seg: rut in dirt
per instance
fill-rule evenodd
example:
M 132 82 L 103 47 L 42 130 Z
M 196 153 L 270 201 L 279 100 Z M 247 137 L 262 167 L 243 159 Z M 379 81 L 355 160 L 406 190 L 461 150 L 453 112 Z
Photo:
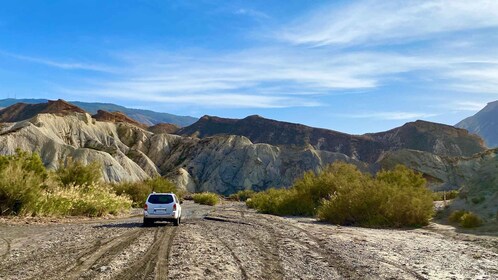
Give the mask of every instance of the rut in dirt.
M 155 231 L 153 243 L 143 255 L 140 259 L 134 261 L 134 263 L 114 278 L 127 280 L 128 279 L 168 279 L 168 267 L 172 241 L 175 236 L 177 231 L 177 227 L 169 226 L 164 226 L 162 227 L 158 227 Z

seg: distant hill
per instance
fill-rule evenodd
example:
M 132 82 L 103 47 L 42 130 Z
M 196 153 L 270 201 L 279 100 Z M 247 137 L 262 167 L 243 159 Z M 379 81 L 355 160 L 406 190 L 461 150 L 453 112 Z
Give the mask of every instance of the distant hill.
M 177 125 L 181 127 L 190 125 L 197 121 L 197 118 L 186 116 L 180 116 L 167 113 L 156 112 L 148 110 L 136 109 L 129 108 L 114 104 L 108 103 L 94 103 L 75 101 L 68 102 L 77 106 L 93 115 L 98 113 L 99 110 L 110 112 L 121 112 L 133 119 L 139 122 L 150 126 L 161 123 L 169 123 Z M 49 102 L 47 99 L 4 99 L 0 100 L 0 108 L 7 107 L 17 103 L 36 104 Z
M 474 115 L 465 119 L 461 121 L 454 126 L 466 129 L 470 132 L 478 135 L 483 138 L 487 146 L 492 148 L 494 147 L 498 147 L 498 101 L 494 101 L 489 103 L 480 111 Z
M 403 149 L 410 149 L 423 151 L 446 156 L 469 156 L 485 150 L 483 142 L 479 137 L 470 134 L 465 130 L 446 125 L 422 121 L 411 122 L 399 127 L 385 132 L 361 135 L 352 135 L 340 132 L 297 124 L 267 119 L 259 116 L 250 116 L 243 119 L 231 119 L 208 116 L 204 116 L 195 123 L 190 126 L 180 129 L 175 133 L 184 136 L 190 136 L 202 138 L 217 135 L 239 135 L 247 137 L 254 143 L 265 143 L 278 146 L 293 146 L 298 147 L 311 146 L 315 149 L 344 154 L 354 159 L 372 163 L 377 161 L 387 151 Z
M 363 171 L 373 171 L 400 163 L 420 172 L 430 180 L 432 189 L 458 189 L 478 179 L 479 187 L 484 182 L 496 187 L 496 180 L 491 175 L 496 173 L 496 151 L 485 151 L 482 139 L 466 130 L 446 125 L 423 121 L 412 122 L 385 132 L 360 135 L 352 135 L 341 132 L 263 118 L 255 115 L 240 119 L 233 119 L 205 116 L 192 125 L 180 129 L 170 124 L 146 126 L 123 113 L 100 110 L 90 118 L 87 112 L 72 103 L 60 100 L 34 104 L 17 103 L 0 110 L 0 154 L 13 154 L 18 149 L 39 153 L 45 166 L 55 170 L 67 156 L 84 163 L 96 161 L 101 163 L 104 179 L 108 181 L 136 181 L 160 175 L 175 181 L 179 186 L 192 192 L 211 191 L 227 195 L 243 189 L 262 190 L 272 187 L 288 187 L 307 170 L 319 171 L 328 164 L 338 161 L 350 162 Z M 495 191 L 491 188 L 478 189 L 469 188 L 468 192 L 479 196 L 486 191 Z M 497 200 L 489 200 L 491 204 Z
M 85 111 L 78 107 L 60 99 L 56 101 L 49 101 L 46 103 L 38 103 L 34 104 L 22 103 L 16 103 L 1 110 L 0 111 L 0 122 L 15 122 L 24 120 L 29 119 L 41 113 L 48 113 L 62 116 L 73 112 L 80 113 L 85 113 Z

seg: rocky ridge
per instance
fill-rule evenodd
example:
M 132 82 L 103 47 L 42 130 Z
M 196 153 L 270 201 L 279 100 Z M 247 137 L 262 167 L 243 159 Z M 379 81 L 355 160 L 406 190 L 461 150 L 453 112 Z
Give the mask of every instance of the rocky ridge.
M 283 122 L 267 119 L 255 115 L 240 119 L 230 119 L 207 116 L 202 117 L 199 121 L 190 126 L 182 128 L 175 134 L 202 138 L 217 135 L 239 135 L 247 137 L 254 143 L 266 143 L 278 146 L 290 146 L 299 147 L 310 146 L 317 150 L 321 150 L 345 154 L 350 157 L 364 162 L 375 163 L 388 151 L 404 149 L 411 149 L 424 151 L 443 156 L 470 156 L 476 153 L 486 150 L 483 141 L 478 136 L 470 134 L 465 130 L 446 125 L 422 121 L 411 122 L 399 127 L 385 132 L 360 135 L 352 135 L 330 130 L 310 127 L 305 125 Z
M 474 115 L 463 120 L 454 126 L 465 129 L 469 131 L 478 135 L 484 139 L 486 143 L 489 147 L 498 147 L 498 101 L 494 101 L 487 104 L 484 108 Z
M 33 116 L 18 109 L 9 107 L 0 112 L 17 112 L 15 119 L 25 116 L 30 117 L 19 121 L 3 123 L 0 129 L 0 154 L 12 154 L 18 148 L 39 153 L 47 167 L 55 169 L 68 157 L 84 162 L 101 161 L 105 180 L 112 181 L 134 181 L 161 175 L 171 178 L 182 187 L 191 191 L 214 191 L 225 195 L 241 189 L 263 190 L 269 187 L 287 187 L 306 170 L 318 171 L 324 166 L 338 160 L 353 163 L 363 170 L 376 170 L 389 160 L 410 165 L 412 157 L 396 157 L 397 153 L 411 153 L 405 148 L 413 148 L 425 156 L 423 165 L 427 170 L 418 169 L 427 175 L 436 178 L 443 184 L 460 184 L 464 181 L 449 178 L 448 167 L 443 168 L 438 164 L 441 157 L 468 155 L 485 149 L 480 139 L 459 129 L 432 123 L 418 121 L 387 132 L 358 136 L 322 129 L 264 119 L 258 116 L 253 116 L 240 120 L 204 117 L 193 125 L 179 130 L 177 135 L 165 133 L 158 128 L 146 130 L 144 126 L 120 113 L 101 112 L 93 117 L 79 108 L 68 107 L 63 101 L 53 101 L 49 109 Z M 422 140 L 414 143 L 410 137 Z

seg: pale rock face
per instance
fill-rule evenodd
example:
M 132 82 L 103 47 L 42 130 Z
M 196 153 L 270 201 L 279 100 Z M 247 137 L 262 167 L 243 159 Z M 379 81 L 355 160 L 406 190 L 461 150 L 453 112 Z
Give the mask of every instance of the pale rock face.
M 190 174 L 184 169 L 183 168 L 179 168 L 176 173 L 176 176 L 172 178 L 173 181 L 180 189 L 185 190 L 191 192 L 195 192 L 196 190 L 196 184 L 194 180 Z
M 17 148 L 27 151 L 39 153 L 45 165 L 51 169 L 55 169 L 69 157 L 86 164 L 95 161 L 101 162 L 105 181 L 135 181 L 150 177 L 143 169 L 124 154 L 129 149 L 118 140 L 115 126 L 110 123 L 94 122 L 88 114 L 80 114 L 76 113 L 71 115 L 62 117 L 49 114 L 41 114 L 29 120 L 7 125 L 2 128 L 0 136 L 0 154 L 13 154 Z M 95 150 L 99 147 L 103 150 Z M 88 143 L 89 147 L 84 147 Z
M 55 169 L 69 157 L 87 164 L 94 161 L 101 162 L 105 180 L 114 182 L 143 180 L 150 177 L 162 175 L 174 180 L 180 187 L 190 191 L 211 191 L 227 194 L 243 189 L 263 190 L 269 187 L 287 187 L 304 172 L 310 170 L 318 171 L 324 166 L 337 160 L 348 161 L 366 170 L 366 165 L 343 154 L 317 150 L 311 146 L 303 148 L 289 147 L 278 147 L 267 144 L 253 144 L 248 138 L 241 136 L 219 136 L 197 139 L 162 133 L 154 134 L 135 126 L 125 123 L 100 122 L 93 119 L 87 114 L 75 113 L 64 116 L 58 116 L 50 114 L 40 114 L 31 119 L 15 123 L 2 124 L 0 131 L 0 154 L 13 154 L 17 148 L 27 151 L 39 153 L 45 165 L 51 169 Z

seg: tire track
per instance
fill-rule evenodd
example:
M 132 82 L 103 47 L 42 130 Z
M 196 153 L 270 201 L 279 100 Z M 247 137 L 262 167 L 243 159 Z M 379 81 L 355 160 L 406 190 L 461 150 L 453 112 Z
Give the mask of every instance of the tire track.
M 279 257 L 278 248 L 274 244 L 278 244 L 276 238 L 273 231 L 270 231 L 263 227 L 270 236 L 270 242 L 264 243 L 259 237 L 248 234 L 249 231 L 245 231 L 239 227 L 234 227 L 237 231 L 255 244 L 265 259 L 264 263 L 264 267 L 263 274 L 269 279 L 284 279 L 283 269 Z M 235 229 L 228 229 L 232 231 Z
M 103 241 L 98 239 L 94 244 L 87 247 L 80 248 L 74 247 L 64 250 L 61 252 L 55 252 L 61 254 L 66 254 L 71 253 L 77 251 L 81 251 L 76 258 L 79 260 L 83 259 L 85 256 L 89 256 L 100 249 L 103 246 L 105 246 L 111 242 L 115 241 L 115 240 L 123 237 L 123 235 L 118 236 L 114 236 L 107 239 Z M 48 279 L 59 279 L 62 275 L 66 275 L 66 273 L 77 268 L 79 264 L 72 261 L 70 264 L 66 263 L 62 263 L 59 265 L 55 266 L 52 270 L 44 272 L 44 277 Z M 27 279 L 34 280 L 39 279 L 39 276 L 34 276 Z
M 342 278 L 351 279 L 360 279 L 365 276 L 358 272 L 356 268 L 347 262 L 340 254 L 340 252 L 338 252 L 332 248 L 325 242 L 313 235 L 308 231 L 297 226 L 287 223 L 280 223 L 283 225 L 297 230 L 306 235 L 306 236 L 318 245 L 314 246 L 311 244 L 307 243 L 300 239 L 294 239 L 307 247 L 313 246 L 317 253 L 319 254 L 326 260 L 330 267 L 333 267 L 339 274 Z
M 268 279 L 284 279 L 283 269 L 279 255 L 277 244 L 279 244 L 274 230 L 270 227 L 263 226 L 258 223 L 249 222 L 245 217 L 244 211 L 240 210 L 226 210 L 224 209 L 219 212 L 227 211 L 225 212 L 238 212 L 243 221 L 237 221 L 231 218 L 223 219 L 224 218 L 208 219 L 209 220 L 217 221 L 221 223 L 231 223 L 226 225 L 228 227 L 233 226 L 227 230 L 232 231 L 236 230 L 236 231 L 254 243 L 262 254 L 265 259 L 264 264 L 264 270 L 263 275 L 266 275 Z M 270 241 L 266 242 L 256 236 L 249 234 L 252 231 L 247 231 L 240 227 L 235 227 L 239 224 L 262 228 L 270 236 Z
M 287 224 L 289 226 L 296 229 L 305 234 L 319 245 L 318 249 L 322 250 L 322 255 L 327 256 L 332 260 L 334 264 L 339 264 L 340 271 L 338 270 L 343 277 L 349 277 L 354 279 L 362 275 L 356 273 L 352 275 L 350 273 L 354 271 L 354 268 L 348 265 L 342 257 L 338 255 L 338 254 L 335 250 L 331 250 L 327 243 L 314 236 L 310 232 L 295 225 Z M 384 263 L 395 267 L 411 275 L 417 279 L 422 280 L 428 279 L 427 278 L 414 271 L 388 260 L 381 259 L 377 260 Z M 329 251 L 333 251 L 332 254 L 326 252 L 323 248 L 329 248 Z M 347 272 L 346 275 L 343 275 L 343 272 Z
M 396 263 L 395 262 L 383 259 L 382 259 L 378 261 L 390 265 L 407 273 L 411 275 L 417 279 L 422 280 L 427 280 L 428 278 L 416 272 Z
M 156 272 L 155 279 L 160 280 L 164 280 L 168 278 L 168 274 L 169 258 L 174 237 L 175 237 L 177 229 L 173 228 L 172 232 L 169 235 L 169 237 L 166 244 L 163 242 L 159 248 L 158 257 L 155 269 Z
M 167 264 L 170 250 L 171 242 L 176 233 L 177 227 L 169 226 L 165 226 L 157 229 L 155 234 L 153 243 L 149 247 L 149 248 L 141 258 L 137 260 L 135 260 L 133 264 L 114 278 L 117 279 L 147 279 L 153 274 L 158 265 L 163 267 L 156 271 L 156 276 L 159 279 L 166 279 L 168 271 L 164 264 Z
M 90 253 L 85 254 L 77 260 L 76 264 L 65 271 L 64 278 L 69 279 L 76 279 L 83 273 L 87 271 L 96 263 L 100 260 L 106 255 L 113 255 L 120 251 L 123 248 L 129 245 L 133 241 L 138 238 L 141 232 L 140 228 L 116 237 L 109 241 L 99 246 L 97 244 L 97 250 Z
M 8 255 L 10 251 L 11 247 L 10 241 L 8 239 L 1 237 L 0 236 L 0 240 L 1 240 L 6 244 L 5 247 L 5 252 L 0 256 L 0 260 L 2 260 L 3 261 Z
M 89 268 L 97 261 L 110 249 L 126 242 L 130 242 L 138 237 L 139 233 L 139 229 L 120 235 L 112 237 L 104 241 L 99 240 L 89 247 L 85 249 L 78 255 L 77 259 L 70 264 L 64 263 L 56 267 L 50 271 L 44 272 L 44 278 L 49 279 L 60 279 L 61 277 L 65 279 L 76 279 L 84 270 Z M 72 248 L 64 251 L 64 252 L 77 251 L 77 248 Z M 34 276 L 28 279 L 39 279 L 39 276 Z M 124 239 L 126 241 L 120 241 Z
M 211 234 L 212 230 L 205 222 L 200 222 L 199 225 L 207 230 L 206 233 L 209 233 L 209 235 L 220 242 L 230 253 L 230 254 L 237 264 L 241 272 L 242 279 L 249 279 L 246 271 L 242 264 L 242 261 L 238 258 L 236 254 L 233 250 L 228 244 L 227 242 L 226 242 L 217 235 Z

